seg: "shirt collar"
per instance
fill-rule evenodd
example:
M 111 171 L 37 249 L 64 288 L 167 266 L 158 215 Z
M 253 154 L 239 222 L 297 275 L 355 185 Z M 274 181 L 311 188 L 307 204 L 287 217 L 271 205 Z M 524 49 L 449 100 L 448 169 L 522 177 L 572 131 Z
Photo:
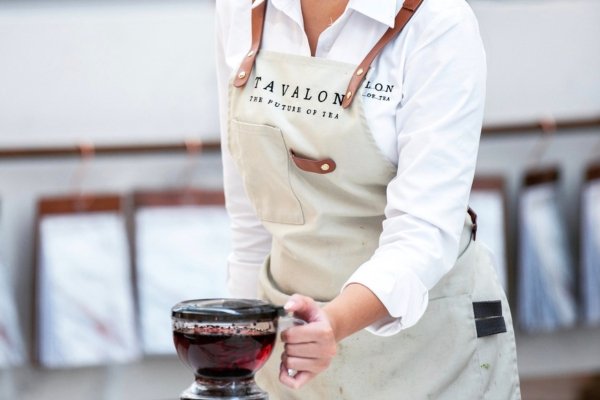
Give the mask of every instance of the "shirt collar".
M 390 27 L 394 26 L 397 10 L 399 10 L 403 2 L 402 0 L 349 0 L 348 7 Z
M 300 0 L 271 0 L 273 6 L 283 12 L 289 17 L 299 24 L 301 24 L 302 18 Z M 265 1 L 269 0 L 254 0 L 252 6 L 254 8 Z
M 352 9 L 366 16 L 384 24 L 390 27 L 394 26 L 396 14 L 403 4 L 403 0 L 349 0 L 348 9 Z M 273 5 L 293 18 L 301 15 L 300 0 L 272 0 Z M 254 0 L 252 7 L 254 7 L 266 0 Z

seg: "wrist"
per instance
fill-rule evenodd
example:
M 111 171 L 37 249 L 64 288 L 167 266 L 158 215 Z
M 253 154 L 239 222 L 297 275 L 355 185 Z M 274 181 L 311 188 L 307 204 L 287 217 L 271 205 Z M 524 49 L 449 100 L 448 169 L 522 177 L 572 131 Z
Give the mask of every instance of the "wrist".
M 372 291 L 363 285 L 352 283 L 347 286 L 340 294 L 323 308 L 325 314 L 333 331 L 334 337 L 338 342 L 348 336 L 367 327 L 381 319 L 390 316 L 386 308 Z
M 345 336 L 341 330 L 341 326 L 343 321 L 338 314 L 340 314 L 336 310 L 333 302 L 328 304 L 323 307 L 323 311 L 328 321 L 333 333 L 336 342 L 338 342 L 344 338 Z

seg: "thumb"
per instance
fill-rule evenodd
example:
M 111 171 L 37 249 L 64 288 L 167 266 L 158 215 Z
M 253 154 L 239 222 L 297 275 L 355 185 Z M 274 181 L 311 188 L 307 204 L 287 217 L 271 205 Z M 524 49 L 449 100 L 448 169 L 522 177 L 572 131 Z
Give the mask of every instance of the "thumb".
M 316 302 L 312 298 L 297 294 L 292 295 L 284 306 L 284 309 L 289 313 L 293 313 L 293 315 L 304 320 L 308 322 L 314 322 L 320 319 L 319 317 L 320 313 L 320 308 Z

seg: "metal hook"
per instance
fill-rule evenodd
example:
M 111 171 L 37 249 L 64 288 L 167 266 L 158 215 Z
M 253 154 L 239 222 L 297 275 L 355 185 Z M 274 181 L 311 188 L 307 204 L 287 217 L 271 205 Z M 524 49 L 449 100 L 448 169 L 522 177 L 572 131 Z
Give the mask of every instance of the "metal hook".
M 554 136 L 554 134 L 557 130 L 557 123 L 553 116 L 549 116 L 538 121 L 542 133 L 541 136 L 534 147 L 531 151 L 529 157 L 532 166 L 536 167 L 540 165 L 544 155 L 549 147 L 550 143 Z
M 186 139 L 184 142 L 186 149 L 187 153 L 190 155 L 196 155 L 202 152 L 203 148 L 203 144 L 202 140 L 199 138 L 197 139 Z
M 82 160 L 86 161 L 94 157 L 95 155 L 95 147 L 93 143 L 91 142 L 81 142 L 78 146 L 79 148 Z
M 189 189 L 191 185 L 196 169 L 198 163 L 199 157 L 202 153 L 203 149 L 203 141 L 199 138 L 194 139 L 186 139 L 184 142 L 186 148 L 187 158 L 185 165 L 181 174 L 181 182 L 184 189 Z

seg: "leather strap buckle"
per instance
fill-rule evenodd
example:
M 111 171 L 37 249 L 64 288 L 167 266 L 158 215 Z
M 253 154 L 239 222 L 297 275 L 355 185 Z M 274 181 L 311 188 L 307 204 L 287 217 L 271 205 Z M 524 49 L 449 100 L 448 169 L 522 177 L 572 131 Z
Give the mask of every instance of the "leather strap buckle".
M 474 210 L 470 207 L 468 207 L 467 213 L 468 213 L 471 219 L 472 223 L 472 237 L 474 241 L 476 240 L 477 228 L 477 215 Z

